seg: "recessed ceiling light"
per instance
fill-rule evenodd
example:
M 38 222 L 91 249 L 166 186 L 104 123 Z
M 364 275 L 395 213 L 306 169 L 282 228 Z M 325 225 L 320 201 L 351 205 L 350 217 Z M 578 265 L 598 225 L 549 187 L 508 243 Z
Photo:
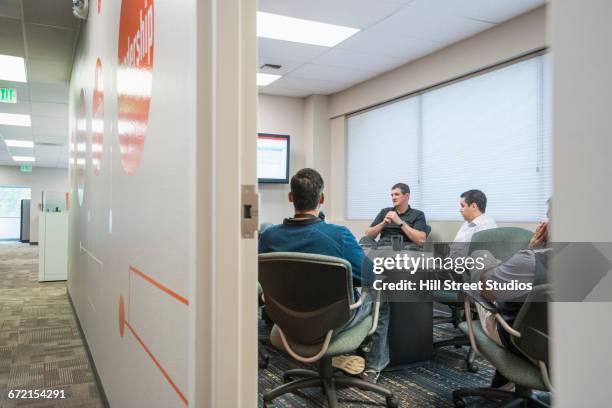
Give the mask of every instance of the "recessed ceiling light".
M 35 157 L 29 156 L 12 156 L 13 160 L 17 162 L 35 162 Z
M 345 40 L 361 30 L 359 29 L 296 18 L 262 12 L 257 12 L 257 35 L 260 37 L 288 41 L 330 47 L 334 46 Z
M 9 147 L 16 147 L 29 148 L 33 148 L 34 146 L 34 142 L 32 141 L 12 140 L 5 140 L 6 145 Z
M 281 76 L 281 75 L 258 73 L 257 74 L 257 85 L 260 86 L 266 86 L 282 77 Z
M 27 82 L 26 75 L 24 59 L 20 57 L 11 56 L 5 55 L 0 55 L 0 80 L 3 80 L 17 82 Z
M 23 114 L 19 114 L 1 113 L 0 111 L 0 125 L 9 125 L 18 126 L 31 127 L 31 122 L 30 115 Z

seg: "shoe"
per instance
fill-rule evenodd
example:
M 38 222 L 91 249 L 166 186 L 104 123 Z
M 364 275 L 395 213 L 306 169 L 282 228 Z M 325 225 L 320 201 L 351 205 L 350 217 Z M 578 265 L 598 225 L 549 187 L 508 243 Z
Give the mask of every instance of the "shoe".
M 340 356 L 336 356 L 332 358 L 332 366 L 352 375 L 356 375 L 362 373 L 365 367 L 365 361 L 362 357 L 355 355 L 342 355 Z
M 366 369 L 361 375 L 362 379 L 371 383 L 375 384 L 377 383 L 380 376 L 380 371 L 377 371 L 373 369 Z

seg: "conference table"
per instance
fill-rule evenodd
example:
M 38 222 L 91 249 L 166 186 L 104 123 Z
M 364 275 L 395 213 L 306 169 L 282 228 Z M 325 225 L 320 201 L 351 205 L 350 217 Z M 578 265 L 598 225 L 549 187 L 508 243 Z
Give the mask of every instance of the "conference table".
M 424 363 L 433 358 L 433 302 L 428 294 L 416 292 L 406 292 L 384 291 L 382 296 L 386 296 L 390 306 L 389 333 L 390 363 L 386 370 L 390 371 Z M 363 250 L 368 258 L 372 259 L 380 257 L 394 257 L 398 254 L 412 257 L 431 256 L 432 253 L 417 249 L 407 249 L 396 251 L 390 246 L 380 246 L 376 248 L 363 246 Z M 385 269 L 384 276 L 384 283 L 399 282 L 405 279 L 413 281 L 418 283 L 421 279 L 432 278 L 434 271 L 418 270 L 413 274 L 405 271 L 398 271 L 391 269 Z

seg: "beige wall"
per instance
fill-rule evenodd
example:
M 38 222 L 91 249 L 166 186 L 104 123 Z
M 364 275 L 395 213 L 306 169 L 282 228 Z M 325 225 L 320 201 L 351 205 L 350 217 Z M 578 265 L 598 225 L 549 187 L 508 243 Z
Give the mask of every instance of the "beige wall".
M 52 191 L 69 192 L 68 175 L 68 170 L 57 168 L 33 167 L 32 173 L 22 173 L 19 167 L 13 166 L 0 166 L 0 186 L 19 186 L 31 188 L 30 227 L 30 242 L 34 243 L 38 242 L 38 216 L 40 211 L 39 207 L 43 191 Z
M 577 2 L 573 0 L 553 0 L 550 5 L 550 37 L 552 52 L 553 80 L 553 99 L 554 160 L 558 165 L 554 166 L 554 190 L 551 229 L 553 242 L 593 242 L 605 243 L 598 248 L 611 261 L 612 224 L 609 209 L 612 197 L 610 156 L 612 157 L 612 120 L 610 114 L 612 103 L 612 79 L 610 72 L 612 57 L 610 42 L 612 35 L 612 3 L 608 0 Z M 609 301 L 580 303 L 556 302 L 551 305 L 552 353 L 552 380 L 557 391 L 553 399 L 557 408 L 610 406 L 611 386 L 610 371 L 612 360 L 612 327 L 609 323 L 612 315 L 612 305 Z M 555 294 L 560 295 L 573 290 L 567 284 L 573 280 L 563 277 L 578 274 L 585 277 L 594 272 L 587 267 L 576 268 L 571 262 L 557 262 L 553 260 L 552 277 Z M 586 299 L 608 299 L 612 289 L 612 271 L 608 272 Z
M 369 222 L 345 220 L 345 182 L 346 114 L 368 108 L 400 96 L 409 94 L 484 68 L 542 48 L 546 46 L 546 11 L 544 6 L 455 44 L 329 97 L 330 137 L 326 143 L 320 143 L 317 152 L 325 156 L 322 160 L 329 160 L 330 201 L 331 215 L 330 220 L 347 225 L 356 236 L 362 236 Z M 432 222 L 432 239 L 447 241 L 452 240 L 461 222 Z M 503 223 L 502 226 L 512 225 L 531 229 L 535 228 L 535 223 Z
M 290 135 L 290 176 L 300 169 L 306 166 L 306 150 L 304 136 L 304 126 L 305 102 L 304 98 L 299 98 L 259 94 L 258 102 L 258 115 L 257 126 L 258 132 Z M 260 200 L 260 222 L 269 222 L 277 224 L 282 222 L 283 218 L 291 216 L 293 212 L 287 197 L 289 190 L 289 184 L 259 184 Z

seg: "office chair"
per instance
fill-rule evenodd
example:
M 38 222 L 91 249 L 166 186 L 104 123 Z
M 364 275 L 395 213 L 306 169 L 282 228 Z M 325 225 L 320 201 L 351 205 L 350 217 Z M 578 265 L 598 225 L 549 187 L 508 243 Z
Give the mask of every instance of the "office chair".
M 263 338 L 259 335 L 258 344 L 258 364 L 259 368 L 264 369 L 269 365 L 270 356 L 266 349 L 266 342 L 267 338 Z M 257 287 L 258 291 L 258 306 L 260 310 L 262 319 L 268 324 L 271 323 L 267 320 L 269 319 L 265 311 L 263 299 L 263 289 L 258 281 Z M 274 224 L 265 222 L 260 225 L 259 230 L 259 234 L 263 233 L 269 226 L 270 228 Z
M 548 329 L 548 302 L 551 298 L 551 286 L 547 284 L 534 286 L 520 310 L 512 326 L 506 323 L 493 305 L 479 299 L 475 300 L 495 314 L 500 326 L 504 328 L 510 336 L 510 341 L 521 354 L 517 354 L 497 344 L 485 334 L 479 321 L 471 320 L 470 301 L 467 297 L 465 303 L 467 321 L 460 324 L 460 328 L 468 336 L 473 349 L 492 363 L 501 374 L 516 385 L 515 391 L 508 391 L 492 388 L 470 388 L 455 390 L 453 394 L 453 400 L 456 407 L 461 408 L 465 407 L 464 398 L 478 396 L 490 399 L 499 399 L 503 400 L 501 407 L 506 408 L 524 406 L 542 408 L 550 408 L 547 403 L 538 399 L 533 396 L 533 390 L 552 391 L 553 387 L 550 380 L 549 369 L 549 347 L 550 337 Z
M 266 350 L 266 345 L 264 340 L 260 337 L 258 340 L 258 364 L 259 368 L 264 369 L 268 367 L 270 356 Z M 258 304 L 260 308 L 263 304 L 263 290 L 261 286 L 258 281 Z
M 270 338 L 273 345 L 286 352 L 294 359 L 303 363 L 318 363 L 318 371 L 299 369 L 286 371 L 282 377 L 286 383 L 264 394 L 263 398 L 264 408 L 276 397 L 305 388 L 321 386 L 326 395 L 329 407 L 336 407 L 338 403 L 336 393 L 337 388 L 355 387 L 384 396 L 388 407 L 394 408 L 399 405 L 392 392 L 380 386 L 355 377 L 335 374 L 332 365 L 332 356 L 354 352 L 367 336 L 374 333 L 377 326 L 379 303 L 375 303 L 373 315 L 369 315 L 361 322 L 335 336 L 334 332 L 346 325 L 363 302 L 365 294 L 355 303 L 350 263 L 343 259 L 328 256 L 300 253 L 279 253 L 263 254 L 259 255 L 259 279 L 263 287 L 265 303 L 270 316 L 275 323 Z M 287 382 L 295 377 L 300 379 Z
M 517 252 L 528 247 L 530 241 L 533 234 L 529 230 L 513 227 L 502 227 L 481 231 L 473 235 L 468 252 L 470 255 L 473 251 L 480 250 L 488 250 L 499 260 L 504 262 Z M 460 291 L 449 291 L 441 290 L 434 293 L 433 297 L 434 301 L 445 305 L 451 309 L 451 318 L 435 318 L 434 324 L 452 323 L 455 328 L 459 326 L 465 313 L 464 306 L 465 294 Z M 450 346 L 460 347 L 463 346 L 470 346 L 468 338 L 464 335 L 459 335 L 450 339 L 434 342 L 434 348 L 438 348 Z M 466 367 L 471 372 L 477 372 L 478 368 L 474 363 L 476 355 L 471 348 L 466 357 Z

